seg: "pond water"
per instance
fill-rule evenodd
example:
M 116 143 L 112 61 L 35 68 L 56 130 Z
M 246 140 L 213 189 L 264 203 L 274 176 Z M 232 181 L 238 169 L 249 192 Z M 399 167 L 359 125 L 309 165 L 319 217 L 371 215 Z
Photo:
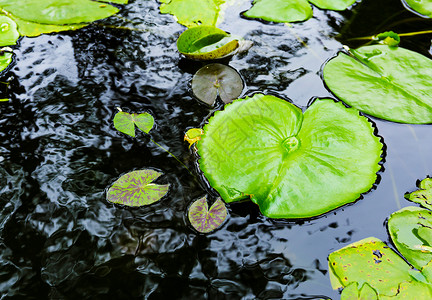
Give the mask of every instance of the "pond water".
M 311 220 L 295 221 L 267 219 L 252 203 L 229 205 L 229 219 L 221 229 L 208 235 L 197 234 L 188 223 L 185 212 L 192 201 L 208 193 L 206 185 L 192 176 L 179 163 L 141 134 L 132 139 L 115 130 L 112 122 L 117 107 L 133 112 L 150 112 L 157 122 L 150 135 L 193 170 L 197 163 L 182 138 L 190 127 L 199 127 L 214 110 L 200 103 L 191 95 L 190 82 L 193 74 L 201 65 L 180 58 L 174 42 L 184 29 L 169 15 L 159 15 L 157 1 L 133 0 L 119 14 L 126 19 L 112 17 L 77 31 L 22 39 L 16 49 L 15 66 L 1 78 L 0 98 L 11 98 L 9 102 L 1 103 L 0 134 L 0 290 L 1 298 L 50 299 L 238 299 L 339 299 L 339 292 L 332 290 L 328 276 L 327 261 L 328 254 L 350 243 L 371 236 L 390 242 L 384 222 L 393 211 L 412 204 L 403 198 L 404 193 L 415 189 L 417 180 L 432 174 L 432 128 L 428 125 L 403 125 L 371 118 L 386 146 L 385 161 L 376 187 L 355 203 Z M 430 29 L 430 21 L 412 14 L 397 0 L 364 0 L 345 12 L 324 11 L 314 8 L 314 19 L 290 26 L 243 19 L 237 13 L 250 7 L 250 1 L 237 1 L 227 13 L 220 28 L 253 41 L 255 45 L 246 53 L 234 57 L 228 64 L 240 72 L 246 84 L 243 96 L 258 91 L 275 94 L 305 108 L 312 97 L 332 97 L 319 76 L 322 65 L 345 45 L 358 46 L 351 38 L 371 35 L 388 30 L 402 33 Z M 105 201 L 105 189 L 123 173 L 142 168 L 155 168 L 165 173 L 161 181 L 171 183 L 171 191 L 163 200 L 147 207 L 132 209 L 115 206 Z M 429 56 L 431 35 L 402 38 L 402 46 Z M 112 26 L 132 27 L 140 30 L 116 29 Z

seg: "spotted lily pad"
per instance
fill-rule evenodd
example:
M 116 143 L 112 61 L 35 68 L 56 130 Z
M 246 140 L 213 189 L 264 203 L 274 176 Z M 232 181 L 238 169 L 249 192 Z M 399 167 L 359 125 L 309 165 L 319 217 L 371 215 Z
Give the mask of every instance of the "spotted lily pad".
M 392 214 L 388 221 L 388 226 L 390 235 L 394 243 L 401 254 L 415 267 L 420 270 L 432 260 L 432 212 L 428 210 L 416 207 L 407 207 Z
M 411 9 L 420 14 L 427 17 L 432 18 L 432 1 L 428 0 L 402 0 L 403 3 Z
M 13 20 L 5 16 L 1 15 L 0 16 L 0 47 L 6 46 L 10 46 L 15 45 L 20 35 L 17 29 L 17 25 L 16 24 Z
M 10 64 L 12 61 L 13 54 L 11 48 L 1 48 L 0 51 L 0 73 L 6 69 Z
M 419 190 L 415 191 L 414 192 L 405 194 L 405 198 L 411 201 L 418 203 L 424 207 L 430 210 L 432 210 L 432 178 L 426 178 L 420 182 L 419 186 Z
M 198 232 L 203 233 L 208 233 L 217 229 L 223 224 L 227 217 L 227 210 L 223 201 L 219 198 L 214 202 L 210 209 L 208 207 L 207 198 L 206 196 L 194 202 L 189 208 L 188 213 L 188 217 L 191 224 Z
M 243 82 L 240 76 L 236 70 L 228 66 L 217 63 L 209 64 L 199 69 L 192 79 L 192 89 L 196 97 L 200 100 L 210 105 L 214 105 L 218 95 L 224 103 L 228 103 L 237 98 L 241 95 L 243 88 Z
M 257 204 L 264 215 L 274 218 L 305 218 L 319 215 L 345 204 L 353 202 L 373 186 L 380 168 L 382 145 L 379 138 L 375 136 L 372 124 L 355 109 L 345 107 L 342 103 L 327 99 L 316 100 L 304 113 L 294 105 L 277 97 L 257 94 L 254 97 L 236 100 L 226 106 L 224 111 L 217 111 L 204 128 L 204 135 L 197 145 L 200 167 L 212 187 L 217 190 L 223 199 L 228 203 L 249 198 Z
M 141 114 L 133 113 L 131 114 L 123 111 L 119 111 L 114 118 L 114 126 L 117 130 L 130 136 L 135 137 L 135 125 L 141 130 L 147 133 L 153 128 L 154 124 L 154 120 L 153 116 L 148 113 L 139 113 Z
M 107 191 L 107 200 L 110 202 L 134 207 L 152 204 L 153 203 L 159 200 L 166 195 L 169 189 L 169 184 L 165 185 L 154 184 L 153 182 L 162 175 L 162 173 L 149 169 L 139 170 L 130 172 L 122 176 L 117 180 L 113 184 Z
M 327 86 L 335 95 L 346 103 L 366 113 L 379 118 L 396 122 L 419 124 L 432 123 L 432 79 L 432 60 L 420 54 L 400 47 L 390 47 L 386 45 L 374 45 L 361 47 L 346 54 L 341 52 L 326 64 L 323 71 L 323 77 Z
M 218 28 L 211 26 L 200 26 L 188 29 L 181 34 L 177 41 L 177 47 L 179 52 L 188 58 L 196 60 L 210 60 L 225 57 L 234 52 L 239 46 L 239 41 L 241 38 L 233 36 Z
M 203 135 L 203 130 L 200 128 L 192 128 L 188 130 L 185 135 L 184 138 L 185 141 L 188 141 L 189 145 L 189 148 L 195 143 L 200 140 L 202 135 Z

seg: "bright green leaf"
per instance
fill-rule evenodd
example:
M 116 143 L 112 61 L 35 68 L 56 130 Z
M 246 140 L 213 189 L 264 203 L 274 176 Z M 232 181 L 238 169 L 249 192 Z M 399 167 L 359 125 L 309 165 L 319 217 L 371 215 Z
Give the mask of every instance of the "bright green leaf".
M 75 30 L 82 28 L 88 25 L 87 23 L 80 24 L 66 25 L 51 25 L 41 24 L 33 22 L 23 20 L 12 16 L 13 20 L 17 23 L 19 33 L 23 36 L 31 37 L 35 37 L 45 33 L 60 32 L 62 31 Z
M 430 210 L 432 210 L 432 178 L 425 178 L 425 179 L 421 181 L 419 186 L 419 190 L 415 191 L 414 192 L 405 194 L 405 198 L 411 201 L 418 203 L 422 206 Z
M 160 0 L 161 3 L 160 8 L 161 13 L 166 14 L 171 14 L 175 16 L 177 20 L 177 22 L 188 27 L 192 27 L 200 25 L 206 25 L 215 26 L 220 16 L 220 6 L 226 1 L 220 0 Z
M 432 17 L 432 1 L 430 0 L 403 0 L 410 8 L 422 15 L 426 16 L 430 18 Z
M 386 31 L 388 32 L 381 33 L 376 36 L 376 40 L 377 39 L 379 44 L 382 44 L 387 45 L 393 47 L 399 45 L 400 41 L 400 36 L 396 33 L 392 31 Z
M 201 128 L 190 128 L 186 133 L 184 137 L 184 140 L 189 142 L 189 148 L 196 142 L 200 140 L 201 140 L 201 136 L 202 136 L 204 132 L 203 131 Z
M 17 29 L 17 26 L 15 22 L 11 19 L 5 16 L 1 15 L 0 16 L 0 47 L 7 46 L 15 45 L 20 35 Z
M 356 0 L 309 0 L 309 2 L 322 9 L 326 9 L 340 11 L 347 9 L 350 6 L 356 2 Z
M 398 47 L 391 47 L 384 45 L 363 46 L 355 50 L 351 50 L 351 56 L 341 52 L 326 64 L 323 71 L 323 78 L 329 89 L 338 97 L 346 103 L 370 115 L 395 122 L 421 124 L 426 123 L 432 123 L 432 79 L 432 60 L 415 52 Z
M 7 102 L 11 100 L 7 98 L 2 98 L 1 100 L 0 98 L 0 102 Z
M 254 0 L 252 8 L 245 12 L 244 15 L 249 18 L 256 18 L 268 21 L 277 22 L 293 22 L 304 21 L 312 17 L 313 12 L 312 8 L 307 0 L 294 0 L 290 1 L 282 0 Z
M 160 185 L 151 183 L 163 174 L 150 169 L 146 169 L 144 170 L 132 171 L 122 176 L 117 180 L 113 184 L 107 191 L 107 200 L 113 203 L 136 207 L 137 206 L 149 205 L 159 200 L 164 196 L 165 196 L 169 189 L 169 185 Z
M 200 157 L 199 164 L 211 186 L 217 190 L 226 202 L 239 201 L 249 196 L 253 202 L 257 203 L 264 215 L 274 218 L 302 218 L 316 216 L 358 199 L 361 194 L 368 191 L 376 180 L 380 166 L 382 146 L 370 122 L 364 117 L 360 116 L 357 110 L 347 108 L 342 104 L 329 99 L 316 100 L 303 115 L 301 110 L 292 104 L 276 97 L 258 94 L 251 98 L 237 100 L 226 106 L 224 111 L 216 112 L 204 129 L 204 134 L 197 146 Z
M 195 201 L 189 208 L 188 213 L 188 218 L 191 224 L 198 232 L 203 233 L 208 233 L 218 228 L 223 224 L 227 217 L 227 210 L 223 201 L 219 197 L 210 208 L 209 210 L 206 196 Z
M 4 47 L 3 49 L 0 49 L 0 73 L 8 67 L 12 61 L 12 56 L 13 56 L 12 52 L 6 51 L 4 51 Z
M 415 267 L 420 270 L 432 260 L 432 213 L 431 211 L 416 207 L 406 207 L 392 214 L 391 215 L 388 221 L 388 229 L 393 242 L 401 254 Z
M 120 111 L 115 116 L 113 122 L 114 122 L 114 126 L 117 130 L 130 136 L 135 137 L 135 125 L 141 130 L 147 133 L 153 128 L 154 124 L 154 117 L 147 113 L 135 114 L 137 113 L 130 114 L 126 112 Z
M 224 103 L 228 103 L 237 98 L 241 95 L 243 88 L 243 82 L 240 76 L 236 70 L 228 66 L 217 63 L 206 65 L 197 71 L 192 80 L 192 89 L 196 97 L 200 100 L 210 105 L 214 105 L 218 95 Z
M 127 4 L 128 2 L 128 0 L 97 0 L 100 2 L 104 2 L 118 4 Z

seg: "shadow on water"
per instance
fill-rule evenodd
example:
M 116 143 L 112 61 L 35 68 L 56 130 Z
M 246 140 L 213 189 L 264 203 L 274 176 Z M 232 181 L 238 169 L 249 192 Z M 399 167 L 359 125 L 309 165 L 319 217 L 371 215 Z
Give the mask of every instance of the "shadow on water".
M 128 31 L 93 25 L 78 31 L 22 39 L 16 51 L 16 64 L 3 80 L 10 84 L 1 87 L 1 98 L 8 97 L 12 101 L 1 104 L 0 139 L 0 212 L 0 293 L 4 299 L 194 299 L 296 299 L 339 298 L 338 291 L 332 290 L 328 277 L 327 254 L 341 247 L 370 235 L 387 241 L 387 233 L 382 223 L 390 213 L 407 204 L 403 197 L 404 192 L 415 189 L 416 180 L 425 177 L 432 168 L 431 145 L 432 134 L 429 127 L 397 124 L 373 119 L 388 148 L 384 172 L 377 189 L 365 195 L 362 200 L 312 220 L 289 222 L 264 218 L 253 203 L 231 204 L 229 221 L 219 230 L 209 235 L 198 234 L 189 227 L 185 211 L 191 202 L 207 192 L 184 168 L 140 132 L 134 140 L 114 130 L 112 122 L 117 106 L 129 112 L 150 112 L 157 122 L 150 135 L 193 170 L 196 161 L 182 137 L 188 128 L 201 126 L 213 110 L 201 104 L 191 95 L 189 85 L 193 72 L 201 65 L 179 58 L 174 41 L 185 28 L 175 23 L 171 16 L 158 14 L 158 1 L 136 1 L 126 6 L 123 16 L 146 29 L 141 31 Z M 258 91 L 277 94 L 304 108 L 312 97 L 330 97 L 320 78 L 321 65 L 345 44 L 354 47 L 350 39 L 389 30 L 404 32 L 421 30 L 429 25 L 428 21 L 406 11 L 398 1 L 363 0 L 349 11 L 340 13 L 314 9 L 314 19 L 294 25 L 268 24 L 228 15 L 220 27 L 254 42 L 255 47 L 227 62 L 240 72 L 245 81 L 247 94 Z M 161 180 L 173 184 L 168 196 L 148 207 L 131 209 L 114 206 L 105 200 L 105 189 L 122 174 L 140 168 L 156 168 L 165 174 Z M 403 38 L 403 46 L 428 55 L 430 36 Z M 133 26 L 116 17 L 101 22 L 108 25 Z M 245 2 L 238 10 L 244 12 L 251 4 Z

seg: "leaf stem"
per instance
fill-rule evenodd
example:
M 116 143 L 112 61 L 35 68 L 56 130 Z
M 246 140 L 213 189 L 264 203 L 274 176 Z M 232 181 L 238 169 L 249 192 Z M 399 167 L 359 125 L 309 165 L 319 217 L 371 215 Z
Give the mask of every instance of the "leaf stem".
M 432 30 L 426 30 L 424 31 L 419 31 L 415 32 L 403 33 L 397 34 L 401 37 L 409 36 L 413 36 L 425 34 L 432 34 Z M 376 35 L 372 35 L 374 36 L 359 37 L 353 38 L 348 39 L 348 41 L 361 40 L 371 40 L 375 39 Z

